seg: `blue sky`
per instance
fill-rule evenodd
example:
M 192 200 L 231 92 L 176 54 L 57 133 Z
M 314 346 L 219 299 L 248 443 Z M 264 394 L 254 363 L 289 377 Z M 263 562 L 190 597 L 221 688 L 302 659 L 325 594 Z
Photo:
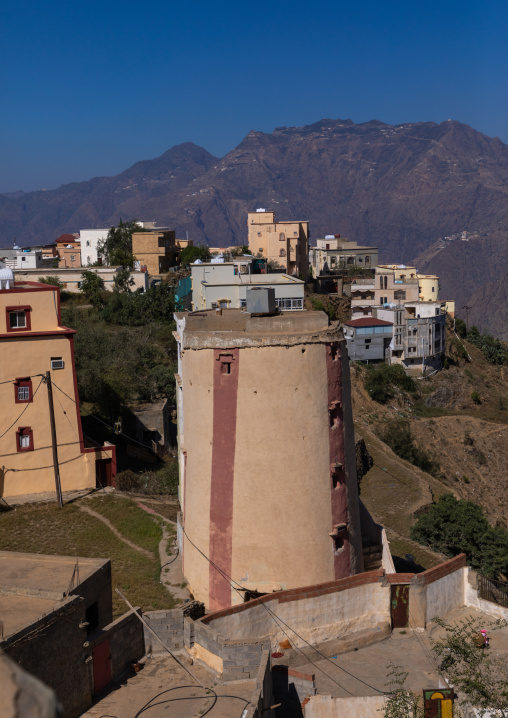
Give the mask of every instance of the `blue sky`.
M 196 2 L 91 0 L 85 2 L 20 0 L 0 9 L 0 192 L 53 188 L 63 183 L 118 173 L 138 160 L 154 158 L 176 144 L 190 140 L 219 156 L 226 154 L 252 129 L 270 132 L 277 126 L 309 124 L 327 116 L 362 122 L 375 118 L 389 123 L 457 119 L 508 143 L 507 38 L 508 4 L 504 2 L 365 0 L 361 2 L 244 1 Z

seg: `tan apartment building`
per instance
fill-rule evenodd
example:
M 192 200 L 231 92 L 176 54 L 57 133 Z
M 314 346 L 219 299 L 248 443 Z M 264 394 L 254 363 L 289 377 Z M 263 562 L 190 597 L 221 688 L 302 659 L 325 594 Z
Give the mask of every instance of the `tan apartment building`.
M 419 282 L 416 268 L 403 265 L 382 265 L 375 268 L 375 278 L 362 278 L 353 280 L 351 287 L 351 311 L 353 319 L 362 316 L 372 316 L 372 309 L 376 306 L 402 303 L 419 300 Z
M 3 427 L 0 433 L 0 498 L 56 491 L 48 388 L 44 381 L 45 374 L 49 371 L 53 387 L 56 442 L 60 467 L 61 491 L 77 490 L 96 487 L 96 476 L 103 476 L 103 483 L 112 483 L 116 469 L 115 447 L 111 445 L 86 447 L 82 430 L 74 358 L 74 330 L 62 325 L 60 313 L 60 295 L 58 287 L 35 282 L 14 280 L 12 269 L 0 269 L 0 320 L 4 322 L 0 334 L 0 397 Z
M 275 212 L 257 208 L 256 212 L 248 212 L 248 242 L 250 251 L 254 256 L 259 253 L 269 261 L 274 263 L 283 269 L 286 273 L 307 279 L 308 275 L 308 249 L 309 225 L 308 221 L 276 221 Z
M 349 359 L 339 323 L 330 323 L 324 312 L 297 311 L 269 316 L 254 316 L 234 309 L 175 314 L 178 351 L 177 397 L 180 476 L 180 498 L 183 514 L 179 531 L 184 572 L 192 594 L 214 612 L 261 594 L 344 577 L 363 571 L 363 560 L 350 389 Z M 212 564 L 242 585 L 237 593 Z
M 310 248 L 309 259 L 314 279 L 324 274 L 332 273 L 340 269 L 346 269 L 356 267 L 364 269 L 376 268 L 378 261 L 378 248 L 370 246 L 359 246 L 356 242 L 341 238 L 340 234 L 326 235 L 324 239 L 316 239 L 316 247 Z
M 176 266 L 179 261 L 180 248 L 176 246 L 175 231 L 164 228 L 154 228 L 147 231 L 132 233 L 132 251 L 135 258 L 135 269 L 145 271 L 150 275 L 159 275 L 168 272 L 170 268 Z

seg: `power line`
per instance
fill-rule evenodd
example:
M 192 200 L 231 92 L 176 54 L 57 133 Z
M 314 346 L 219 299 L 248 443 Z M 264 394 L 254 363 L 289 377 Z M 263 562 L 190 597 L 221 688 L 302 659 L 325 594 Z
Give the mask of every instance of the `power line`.
M 89 416 L 95 419 L 110 429 L 115 433 L 121 435 L 130 441 L 150 450 L 153 451 L 152 447 L 136 440 L 120 431 L 119 432 L 112 426 L 95 415 L 90 413 Z M 57 385 L 56 385 L 53 380 L 52 384 L 63 394 L 77 406 L 77 402 L 65 392 Z
M 19 420 L 23 415 L 27 409 L 28 409 L 32 402 L 27 402 L 26 405 L 21 413 L 2 435 L 0 435 L 0 439 L 4 437 L 10 430 Z M 32 399 L 32 401 L 36 394 L 43 382 L 43 381 L 42 377 L 41 380 L 39 384 L 33 394 Z M 7 382 L 2 382 L 5 383 L 9 383 Z M 36 376 L 40 376 L 42 375 L 38 375 Z
M 289 636 L 283 628 L 276 623 L 278 621 L 291 631 L 307 645 L 325 660 L 359 682 L 380 694 L 384 694 L 384 692 L 367 683 L 342 667 L 333 661 L 305 639 L 282 619 L 257 598 L 253 598 L 253 602 L 258 602 L 269 614 L 279 628 L 289 640 Z M 241 590 L 246 591 L 240 584 L 230 577 L 196 546 L 188 536 L 184 526 L 182 526 L 183 532 L 192 545 L 217 571 L 229 584 L 238 595 L 242 597 L 239 590 L 233 584 L 234 582 Z M 316 664 L 299 648 L 295 645 L 294 647 L 314 666 L 343 690 L 351 696 L 350 692 L 325 672 Z

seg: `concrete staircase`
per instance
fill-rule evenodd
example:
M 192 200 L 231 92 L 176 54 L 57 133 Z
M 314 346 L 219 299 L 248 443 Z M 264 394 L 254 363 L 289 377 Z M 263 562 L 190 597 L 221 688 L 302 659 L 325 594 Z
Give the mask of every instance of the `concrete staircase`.
M 382 546 L 378 544 L 371 544 L 367 545 L 363 545 L 362 554 L 363 552 L 364 572 L 371 571 L 381 568 L 382 564 Z

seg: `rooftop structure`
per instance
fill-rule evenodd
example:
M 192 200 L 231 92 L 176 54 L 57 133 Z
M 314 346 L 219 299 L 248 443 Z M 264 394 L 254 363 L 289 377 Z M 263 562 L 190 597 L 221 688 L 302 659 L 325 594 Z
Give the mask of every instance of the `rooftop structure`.
M 390 355 L 390 344 L 393 333 L 393 327 L 392 323 L 373 317 L 363 317 L 344 322 L 344 334 L 347 344 L 349 358 L 354 361 L 365 361 L 368 363 L 374 361 L 386 361 Z
M 285 274 L 260 274 L 252 272 L 254 262 L 258 262 L 251 257 L 239 257 L 231 262 L 194 263 L 191 267 L 192 277 L 192 310 L 198 310 L 220 308 L 227 309 L 232 308 L 236 309 L 247 308 L 247 292 L 250 287 L 265 287 L 274 289 L 276 307 L 283 310 L 302 310 L 304 305 L 304 282 L 292 276 Z
M 341 270 L 356 267 L 363 269 L 368 269 L 376 267 L 378 262 L 378 248 L 370 246 L 359 246 L 356 242 L 347 240 L 339 235 L 329 235 L 322 239 L 316 239 L 316 246 L 310 249 L 309 260 L 314 278 Z

